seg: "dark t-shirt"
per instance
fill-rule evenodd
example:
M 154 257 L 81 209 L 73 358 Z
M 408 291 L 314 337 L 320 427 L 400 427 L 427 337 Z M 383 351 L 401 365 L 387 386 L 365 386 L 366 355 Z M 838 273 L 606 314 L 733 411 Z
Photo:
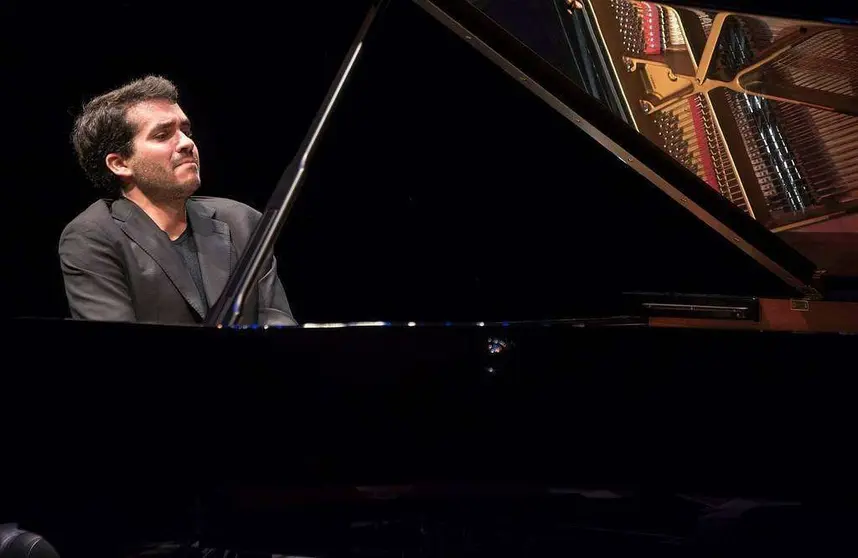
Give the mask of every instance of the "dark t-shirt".
M 191 230 L 189 223 L 184 232 L 177 239 L 172 241 L 173 246 L 181 257 L 184 262 L 194 281 L 201 296 L 204 306 L 208 307 L 209 304 L 207 300 L 203 283 L 197 248 Z

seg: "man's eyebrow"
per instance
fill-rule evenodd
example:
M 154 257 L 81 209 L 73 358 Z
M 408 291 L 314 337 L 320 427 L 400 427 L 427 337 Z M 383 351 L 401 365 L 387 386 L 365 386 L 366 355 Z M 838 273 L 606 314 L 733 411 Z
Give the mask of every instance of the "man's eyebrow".
M 168 120 L 170 121 L 163 121 L 156 124 L 152 127 L 151 132 L 157 132 L 170 127 L 173 125 L 173 120 Z
M 166 129 L 171 128 L 174 124 L 174 120 L 166 120 L 158 123 L 152 127 L 151 132 L 154 133 Z M 179 127 L 190 128 L 190 121 L 187 119 L 183 119 L 179 121 Z

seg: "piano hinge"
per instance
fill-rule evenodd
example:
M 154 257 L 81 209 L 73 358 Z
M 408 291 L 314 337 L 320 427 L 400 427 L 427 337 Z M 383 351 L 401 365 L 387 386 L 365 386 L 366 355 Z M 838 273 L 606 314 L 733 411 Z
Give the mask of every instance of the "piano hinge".
M 818 301 L 823 299 L 821 292 L 815 288 L 811 286 L 806 286 L 799 289 L 801 293 L 801 300 L 814 301 Z
M 824 277 L 827 272 L 825 269 L 817 269 L 813 274 L 810 285 L 806 285 L 799 288 L 800 291 L 804 300 L 817 301 L 823 299 L 823 294 L 824 288 L 823 283 Z

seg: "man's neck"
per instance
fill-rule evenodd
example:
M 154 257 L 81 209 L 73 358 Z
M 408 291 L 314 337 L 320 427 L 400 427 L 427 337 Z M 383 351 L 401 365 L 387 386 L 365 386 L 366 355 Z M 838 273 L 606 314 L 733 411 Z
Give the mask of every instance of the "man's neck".
M 152 200 L 135 187 L 134 189 L 124 193 L 125 197 L 140 207 L 171 240 L 177 239 L 187 229 L 186 199 Z

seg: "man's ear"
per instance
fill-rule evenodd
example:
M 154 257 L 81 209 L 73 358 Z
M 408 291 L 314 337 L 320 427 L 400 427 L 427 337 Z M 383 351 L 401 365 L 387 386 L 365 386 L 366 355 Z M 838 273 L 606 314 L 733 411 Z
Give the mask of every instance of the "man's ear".
M 128 178 L 132 176 L 133 172 L 127 165 L 127 159 L 116 153 L 110 153 L 105 157 L 105 162 L 109 170 L 118 176 Z

